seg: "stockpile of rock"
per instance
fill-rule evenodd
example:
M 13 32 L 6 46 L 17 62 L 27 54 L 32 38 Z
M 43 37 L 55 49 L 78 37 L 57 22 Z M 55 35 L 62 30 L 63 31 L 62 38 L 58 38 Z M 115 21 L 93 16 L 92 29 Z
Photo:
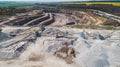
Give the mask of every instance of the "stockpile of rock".
M 77 57 L 76 56 L 75 53 L 75 49 L 69 46 L 71 45 L 67 43 L 67 42 L 65 43 L 60 47 L 59 48 L 55 53 L 55 57 L 56 56 L 63 59 L 69 64 L 73 63 L 73 58 Z

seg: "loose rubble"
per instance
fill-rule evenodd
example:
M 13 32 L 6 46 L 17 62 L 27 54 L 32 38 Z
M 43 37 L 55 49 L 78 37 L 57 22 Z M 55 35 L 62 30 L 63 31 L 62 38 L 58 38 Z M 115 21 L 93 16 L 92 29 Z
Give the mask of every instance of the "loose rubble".
M 17 67 L 33 66 L 52 67 L 54 66 L 59 67 L 63 66 L 68 67 L 114 67 L 118 66 L 118 67 L 120 66 L 119 62 L 120 62 L 119 54 L 120 56 L 119 49 L 120 44 L 119 39 L 119 31 L 106 31 L 99 32 L 96 30 L 89 31 L 87 30 L 72 29 L 52 28 L 46 28 L 42 27 L 37 30 L 31 33 L 34 33 L 32 34 L 28 34 L 28 37 L 26 33 L 23 37 L 23 35 L 16 36 L 16 38 L 23 39 L 25 39 L 20 41 L 21 42 L 13 43 L 11 41 L 13 40 L 8 41 L 8 43 L 1 42 L 0 45 L 0 59 L 12 59 L 13 61 L 13 63 L 9 64 L 12 66 L 10 67 L 14 67 L 14 64 L 18 64 L 18 66 Z M 5 62 L 10 62 L 10 60 L 5 60 L 7 61 L 1 61 L 0 64 L 4 67 L 8 67 L 8 64 L 4 65 L 1 64 L 2 62 L 7 63 Z M 39 34 L 41 36 L 36 36 Z M 10 45 L 9 41 L 10 42 L 12 43 Z M 108 36 L 109 34 L 109 37 L 105 37 Z M 112 34 L 110 33 L 112 32 Z M 16 40 L 17 42 L 17 39 Z M 18 60 L 20 61 L 17 61 Z
M 61 58 L 65 60 L 66 62 L 70 64 L 74 62 L 72 61 L 74 57 L 75 59 L 75 52 L 74 48 L 68 46 L 71 46 L 67 43 L 66 43 L 60 47 L 55 53 L 56 56 Z

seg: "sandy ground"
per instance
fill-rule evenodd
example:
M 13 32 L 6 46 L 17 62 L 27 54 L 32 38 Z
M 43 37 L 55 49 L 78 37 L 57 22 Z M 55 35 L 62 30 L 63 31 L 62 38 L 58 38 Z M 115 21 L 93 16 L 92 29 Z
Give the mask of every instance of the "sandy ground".
M 2 28 L 2 32 L 8 33 L 15 30 L 20 29 L 27 29 L 31 27 L 18 27 L 10 26 L 6 26 Z

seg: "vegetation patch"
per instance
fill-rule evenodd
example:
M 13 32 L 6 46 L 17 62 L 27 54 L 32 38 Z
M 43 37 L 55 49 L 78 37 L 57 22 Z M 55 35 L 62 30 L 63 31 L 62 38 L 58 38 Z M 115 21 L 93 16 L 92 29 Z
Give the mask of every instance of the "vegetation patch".
M 30 6 L 34 4 L 35 3 L 27 2 L 21 2 L 9 1 L 1 1 L 0 3 L 0 7 L 4 7 L 15 6 Z
M 96 25 L 69 25 L 68 27 L 76 28 L 85 29 L 101 29 L 112 30 L 117 29 L 115 30 L 120 30 L 120 27 L 116 27 L 107 25 L 100 26 Z
M 84 4 L 88 5 L 99 4 L 106 4 L 116 6 L 120 6 L 120 2 L 65 2 L 62 4 Z

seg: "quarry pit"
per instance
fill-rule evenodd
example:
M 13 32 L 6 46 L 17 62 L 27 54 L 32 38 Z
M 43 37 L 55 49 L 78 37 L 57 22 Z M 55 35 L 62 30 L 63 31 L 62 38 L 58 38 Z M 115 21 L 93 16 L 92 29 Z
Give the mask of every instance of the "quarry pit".
M 119 59 L 120 53 L 120 31 L 118 30 L 110 30 L 102 29 L 104 30 L 98 29 L 83 29 L 73 28 L 69 25 L 92 25 L 103 26 L 103 24 L 108 22 L 110 20 L 107 18 L 102 17 L 90 12 L 78 11 L 73 11 L 72 14 L 68 13 L 57 13 L 51 12 L 47 11 L 49 12 L 44 12 L 40 14 L 37 14 L 23 17 L 13 16 L 9 18 L 9 20 L 4 21 L 0 23 L 1 28 L 0 33 L 0 63 L 1 67 L 51 67 L 120 67 L 120 57 Z M 120 25 L 119 20 L 117 20 L 114 15 L 112 20 L 116 19 L 115 20 L 116 24 L 107 23 L 109 24 L 116 27 Z

